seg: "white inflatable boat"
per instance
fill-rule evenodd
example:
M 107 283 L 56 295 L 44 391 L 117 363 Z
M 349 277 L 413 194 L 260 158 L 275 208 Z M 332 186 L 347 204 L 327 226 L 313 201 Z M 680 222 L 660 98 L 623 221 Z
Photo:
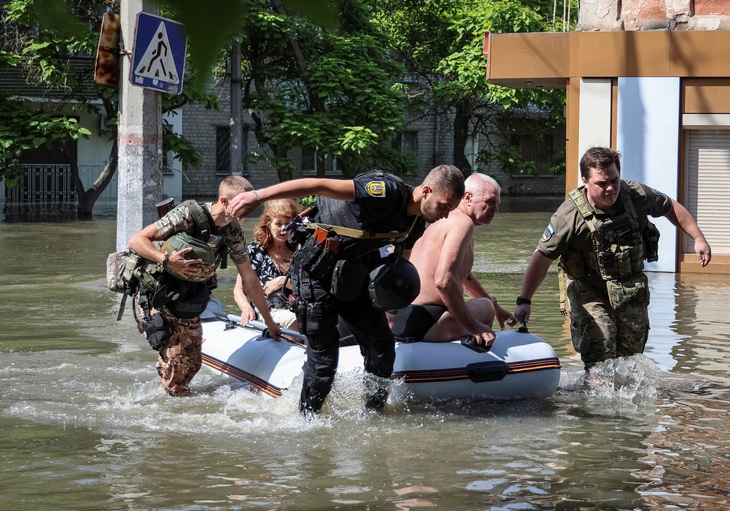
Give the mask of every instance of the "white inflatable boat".
M 552 347 L 542 339 L 532 334 L 515 330 L 497 332 L 496 340 L 488 352 L 480 351 L 456 341 L 439 343 L 397 343 L 390 400 L 402 401 L 414 400 L 419 401 L 460 398 L 473 399 L 516 399 L 549 397 L 557 388 L 560 377 L 560 361 Z M 278 342 L 268 337 L 263 323 L 254 322 L 246 326 L 240 326 L 240 317 L 224 313 L 218 301 L 214 301 L 203 316 L 203 363 L 217 371 L 247 383 L 270 396 L 280 397 L 302 373 L 306 355 L 305 338 L 296 331 L 284 330 L 287 339 Z M 340 347 L 338 374 L 363 370 L 363 360 L 357 345 Z

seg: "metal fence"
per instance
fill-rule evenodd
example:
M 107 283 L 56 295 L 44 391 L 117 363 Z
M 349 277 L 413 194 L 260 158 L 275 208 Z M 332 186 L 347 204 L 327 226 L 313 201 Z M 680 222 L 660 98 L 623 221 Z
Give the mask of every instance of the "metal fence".
M 26 169 L 26 173 L 16 186 L 6 189 L 6 202 L 18 204 L 64 204 L 77 201 L 77 197 L 71 179 L 70 165 L 61 164 L 25 164 L 21 165 Z
M 25 175 L 15 187 L 5 189 L 5 203 L 10 204 L 35 204 L 39 205 L 70 204 L 76 204 L 78 197 L 71 176 L 70 164 L 23 164 L 22 167 L 26 169 Z M 103 165 L 79 165 L 79 176 L 85 188 L 90 186 L 103 170 Z M 96 202 L 115 202 L 117 198 L 117 179 L 112 180 Z

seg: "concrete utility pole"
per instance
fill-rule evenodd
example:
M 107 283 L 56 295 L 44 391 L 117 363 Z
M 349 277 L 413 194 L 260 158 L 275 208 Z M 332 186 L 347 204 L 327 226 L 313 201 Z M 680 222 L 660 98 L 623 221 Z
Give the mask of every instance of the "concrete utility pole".
M 120 2 L 121 38 L 124 50 L 121 60 L 120 95 L 118 122 L 118 194 L 116 250 L 125 250 L 130 237 L 147 225 L 157 220 L 155 204 L 161 200 L 163 190 L 162 161 L 162 136 L 161 93 L 154 90 L 135 86 L 129 81 L 134 41 L 136 16 L 140 11 L 159 16 L 159 3 L 148 0 L 125 0 Z
M 231 52 L 231 108 L 230 135 L 230 161 L 231 171 L 233 175 L 242 175 L 243 163 L 243 153 L 242 148 L 243 134 L 242 83 L 242 70 L 241 72 L 242 58 L 241 43 L 234 42 Z

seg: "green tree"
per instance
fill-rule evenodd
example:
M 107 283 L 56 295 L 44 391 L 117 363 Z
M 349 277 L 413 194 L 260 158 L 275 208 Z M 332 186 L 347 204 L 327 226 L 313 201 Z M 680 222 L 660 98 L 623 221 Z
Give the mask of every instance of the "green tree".
M 26 85 L 35 88 L 53 101 L 29 102 L 9 97 L 0 97 L 0 176 L 8 187 L 15 186 L 25 170 L 16 162 L 24 152 L 42 147 L 52 147 L 60 151 L 70 165 L 72 178 L 78 197 L 78 213 L 80 217 L 90 216 L 96 201 L 115 175 L 118 162 L 116 135 L 116 121 L 118 105 L 118 94 L 116 90 L 93 85 L 94 56 L 99 37 L 98 30 L 105 7 L 115 7 L 114 3 L 95 0 L 80 0 L 64 3 L 43 2 L 37 3 L 32 0 L 11 0 L 2 7 L 0 23 L 4 36 L 0 50 L 0 72 L 16 69 L 26 77 Z M 76 116 L 81 111 L 99 111 L 99 101 L 111 129 L 112 145 L 107 161 L 99 175 L 87 189 L 81 180 L 78 166 L 73 156 L 73 146 L 80 137 L 88 137 L 92 132 L 79 126 Z M 183 137 L 172 132 L 170 124 L 163 121 L 163 151 L 171 151 L 186 165 L 198 165 L 201 154 Z M 202 102 L 208 109 L 217 107 L 217 99 L 189 88 L 179 96 L 163 95 L 163 112 L 171 111 L 191 101 Z
M 520 118 L 538 117 L 553 123 L 562 121 L 564 113 L 564 91 L 532 89 L 517 90 L 491 85 L 486 82 L 486 60 L 482 53 L 485 32 L 538 32 L 562 29 L 562 22 L 552 23 L 553 3 L 543 0 L 379 0 L 374 3 L 377 22 L 390 36 L 396 57 L 406 64 L 409 87 L 408 111 L 412 119 L 435 114 L 453 114 L 453 162 L 467 174 L 472 172 L 471 166 L 465 155 L 465 146 L 470 133 L 479 132 L 487 134 L 499 127 L 499 119 L 503 120 L 502 127 L 509 129 Z M 513 111 L 508 115 L 499 115 L 509 109 Z M 514 115 L 514 110 L 521 110 L 521 115 Z
M 387 170 L 407 171 L 409 162 L 390 148 L 389 142 L 402 122 L 402 94 L 394 77 L 401 74 L 401 66 L 388 58 L 386 38 L 370 23 L 365 1 L 355 0 L 285 0 L 242 0 L 214 9 L 195 0 L 169 0 L 161 3 L 166 15 L 185 24 L 188 33 L 191 56 L 189 69 L 211 69 L 211 62 L 233 44 L 241 44 L 245 52 L 245 105 L 255 120 L 255 134 L 265 151 L 259 156 L 272 162 L 281 179 L 291 179 L 293 164 L 286 154 L 292 147 L 306 146 L 337 159 L 338 165 L 348 176 L 378 163 Z M 78 0 L 62 3 L 51 0 L 12 0 L 3 6 L 3 29 L 12 28 L 17 35 L 0 67 L 19 66 L 37 83 L 52 88 L 62 82 L 76 108 L 96 108 L 79 95 L 68 55 L 93 54 L 98 36 L 99 16 L 105 7 L 116 8 L 115 3 L 98 0 Z M 19 169 L 12 160 L 27 149 L 55 142 L 63 146 L 90 134 L 67 115 L 62 115 L 62 101 L 31 114 L 39 123 L 27 123 L 25 105 L 4 99 L 3 112 L 14 112 L 3 132 L 0 174 L 10 186 L 18 179 Z M 116 143 L 100 177 L 86 191 L 74 171 L 81 214 L 90 214 L 94 203 L 116 172 Z M 165 150 L 175 150 L 184 163 L 195 163 L 198 153 L 188 142 L 165 131 Z M 117 92 L 97 88 L 108 119 L 116 118 Z M 195 100 L 210 101 L 186 87 L 185 95 L 167 98 L 166 107 Z M 207 72 L 194 74 L 191 84 L 206 85 Z M 91 77 L 91 69 L 85 69 L 85 76 Z
M 403 94 L 395 80 L 402 72 L 402 66 L 391 59 L 388 53 L 388 40 L 370 21 L 367 3 L 360 0 L 337 0 L 334 4 L 339 27 L 335 30 L 314 22 L 294 7 L 288 12 L 279 1 L 253 0 L 243 29 L 242 52 L 245 60 L 243 102 L 254 121 L 254 129 L 258 142 L 267 152 L 260 156 L 268 159 L 278 171 L 280 180 L 291 179 L 294 164 L 287 156 L 290 149 L 297 147 L 314 148 L 321 154 L 337 158 L 338 166 L 348 177 L 375 165 L 393 161 L 390 143 L 403 121 Z M 404 170 L 390 167 L 383 170 Z

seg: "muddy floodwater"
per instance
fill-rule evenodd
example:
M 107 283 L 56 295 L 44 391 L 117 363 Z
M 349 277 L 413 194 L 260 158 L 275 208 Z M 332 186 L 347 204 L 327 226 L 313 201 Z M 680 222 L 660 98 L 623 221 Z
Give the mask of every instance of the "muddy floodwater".
M 164 394 L 154 368 L 155 354 L 137 330 L 129 310 L 117 323 L 118 296 L 105 289 L 105 258 L 115 247 L 115 210 L 101 208 L 93 221 L 32 222 L 0 221 L 0 509 L 10 511 L 65 510 L 165 510 L 188 511 L 249 510 L 655 510 L 678 509 L 727 511 L 730 507 L 730 416 L 730 308 L 730 277 L 650 273 L 652 327 L 646 354 L 605 364 L 599 369 L 600 385 L 589 392 L 582 384 L 582 365 L 572 349 L 565 318 L 559 314 L 557 275 L 554 267 L 534 299 L 530 331 L 549 341 L 561 358 L 562 374 L 557 394 L 547 399 L 510 402 L 457 402 L 389 405 L 382 416 L 363 414 L 358 382 L 339 377 L 320 418 L 306 423 L 296 413 L 299 383 L 279 400 L 263 396 L 204 367 L 192 384 L 192 397 L 175 399 Z M 522 198 L 505 205 L 491 226 L 478 227 L 475 272 L 489 292 L 511 308 L 519 291 L 522 273 L 556 203 Z M 234 269 L 222 270 L 216 296 L 233 312 Z M 252 237 L 254 221 L 245 221 L 246 235 Z

